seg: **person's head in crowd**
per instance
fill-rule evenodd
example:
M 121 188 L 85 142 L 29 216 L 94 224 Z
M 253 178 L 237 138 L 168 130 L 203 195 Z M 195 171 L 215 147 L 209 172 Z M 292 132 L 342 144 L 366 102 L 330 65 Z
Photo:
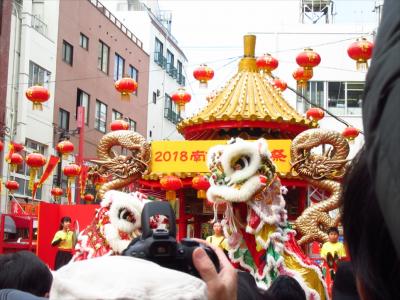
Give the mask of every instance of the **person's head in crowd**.
M 354 275 L 352 265 L 349 261 L 341 261 L 338 265 L 332 290 L 332 300 L 360 300 L 357 289 L 356 285 L 356 281 Z
M 274 281 L 268 290 L 268 292 L 274 300 L 306 300 L 306 294 L 304 290 L 298 282 L 293 278 L 289 276 L 285 275 L 279 275 Z
M 49 269 L 34 253 L 27 251 L 20 251 L 15 253 L 5 254 L 0 256 L 0 289 L 15 289 L 23 291 L 42 297 L 46 296 L 50 290 L 53 278 Z
M 70 230 L 71 222 L 71 218 L 69 216 L 65 216 L 63 217 L 62 217 L 60 222 L 60 226 L 59 230 L 63 230 L 67 231 Z
M 394 299 L 400 299 L 400 260 L 397 254 L 386 224 L 379 206 L 372 181 L 368 171 L 365 151 L 362 148 L 354 159 L 347 173 L 343 184 L 342 209 L 342 223 L 345 237 L 348 247 L 356 278 L 357 286 L 361 299 L 365 300 Z
M 338 242 L 339 232 L 337 227 L 330 227 L 328 230 L 328 237 L 330 242 L 332 243 L 336 243 Z
M 221 236 L 223 234 L 222 227 L 221 223 L 219 222 L 215 222 L 213 225 L 213 231 L 216 236 Z

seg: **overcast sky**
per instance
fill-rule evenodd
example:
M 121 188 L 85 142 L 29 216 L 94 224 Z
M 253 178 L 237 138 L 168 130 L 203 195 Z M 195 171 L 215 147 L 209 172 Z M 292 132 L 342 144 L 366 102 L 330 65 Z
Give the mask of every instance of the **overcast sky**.
M 172 33 L 189 60 L 187 85 L 188 90 L 192 93 L 194 100 L 187 107 L 187 113 L 191 114 L 205 104 L 205 96 L 212 90 L 220 87 L 237 71 L 237 57 L 242 55 L 242 36 L 247 33 L 267 31 L 271 28 L 283 27 L 287 25 L 298 23 L 299 17 L 300 0 L 260 0 L 256 1 L 244 0 L 159 0 L 160 9 L 172 11 Z M 377 17 L 373 11 L 375 0 L 335 0 L 335 9 L 334 24 L 359 24 L 375 22 Z M 193 68 L 204 61 L 215 69 L 216 73 L 214 80 L 210 82 L 208 90 L 198 89 L 198 84 L 192 75 Z

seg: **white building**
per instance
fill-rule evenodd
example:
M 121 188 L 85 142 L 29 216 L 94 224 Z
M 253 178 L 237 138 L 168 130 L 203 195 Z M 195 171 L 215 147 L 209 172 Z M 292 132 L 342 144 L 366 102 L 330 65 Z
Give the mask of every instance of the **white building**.
M 8 145 L 11 140 L 24 145 L 26 153 L 37 151 L 48 157 L 53 152 L 53 106 L 55 85 L 54 81 L 56 64 L 56 45 L 58 30 L 58 1 L 15 0 L 13 4 L 13 12 L 11 20 L 11 27 L 9 61 L 6 107 L 6 125 L 9 130 L 5 137 L 5 152 L 8 151 Z M 29 171 L 25 166 L 18 169 L 16 173 L 11 173 L 6 162 L 3 166 L 3 183 L 9 178 L 14 179 L 19 183 L 19 190 L 14 193 L 15 197 L 29 199 L 32 192 L 28 189 Z M 32 103 L 26 99 L 25 92 L 28 86 L 39 84 L 46 86 L 49 90 L 51 97 L 43 106 L 43 111 L 32 110 Z M 50 191 L 52 179 L 50 178 L 37 193 L 37 199 L 50 199 Z M 10 195 L 6 192 L 1 195 L 2 199 L 1 211 L 5 210 L 6 200 Z
M 147 129 L 148 127 L 147 138 L 150 140 L 175 140 L 184 138 L 176 131 L 176 124 L 181 120 L 181 116 L 178 112 L 177 107 L 171 100 L 170 95 L 180 87 L 185 87 L 186 83 L 186 77 L 185 68 L 187 63 L 187 59 L 185 55 L 178 45 L 177 41 L 172 35 L 170 31 L 171 25 L 171 12 L 161 11 L 159 10 L 157 1 L 121 0 L 106 0 L 102 3 L 119 19 L 143 42 L 143 48 L 150 56 L 149 93 Z

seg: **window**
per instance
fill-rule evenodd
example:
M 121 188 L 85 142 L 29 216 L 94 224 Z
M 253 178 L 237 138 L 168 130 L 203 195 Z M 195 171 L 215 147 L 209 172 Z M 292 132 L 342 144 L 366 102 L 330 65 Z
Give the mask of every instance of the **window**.
M 82 33 L 80 33 L 80 46 L 86 50 L 88 50 L 89 42 L 89 38 L 85 35 Z
M 177 60 L 177 80 L 178 84 L 183 85 L 181 86 L 185 86 L 185 77 L 183 75 L 183 66 L 181 61 Z
M 175 68 L 174 67 L 174 56 L 168 49 L 167 51 L 167 66 L 166 64 L 167 73 L 173 77 L 176 78 L 176 73 L 177 73 Z
M 165 94 L 165 100 L 164 117 L 170 121 L 175 124 L 179 123 L 181 120 L 181 118 L 180 113 L 176 104 L 176 103 L 173 102 L 171 98 L 168 94 Z
M 129 122 L 130 130 L 135 131 L 136 131 L 136 121 L 135 121 L 131 119 L 129 119 Z
M 306 96 L 314 103 L 326 108 L 334 114 L 339 115 L 354 115 L 361 116 L 361 111 L 362 99 L 365 82 L 355 82 L 335 81 L 331 82 L 313 81 L 309 81 Z M 306 110 L 311 106 L 306 103 L 304 104 L 305 110 Z
M 308 87 L 306 91 L 305 95 L 312 103 L 322 107 L 324 106 L 324 82 L 320 81 L 309 81 L 308 83 Z M 304 104 L 305 110 L 309 109 L 310 108 L 310 104 L 305 102 Z
M 156 37 L 155 40 L 155 51 L 154 60 L 159 66 L 163 67 L 164 65 L 163 49 L 163 45 Z
M 112 121 L 118 120 L 123 118 L 123 117 L 122 113 L 119 112 L 113 109 L 112 112 Z
M 128 73 L 130 77 L 136 81 L 137 84 L 138 82 L 138 70 L 136 68 L 131 65 L 129 65 L 129 71 Z M 137 88 L 134 94 L 137 95 L 137 92 L 138 88 Z
M 110 49 L 106 44 L 101 41 L 99 41 L 98 58 L 98 69 L 107 74 L 108 74 L 109 49 Z
M 328 82 L 328 107 L 332 113 L 339 115 L 344 115 L 346 111 L 345 89 L 345 82 Z
M 62 60 L 68 64 L 72 66 L 73 62 L 73 46 L 64 40 L 63 39 L 62 52 Z
M 88 124 L 89 120 L 89 103 L 90 95 L 86 93 L 80 89 L 77 89 L 77 93 L 76 110 L 76 120 L 78 116 L 78 108 L 79 106 L 83 106 L 85 109 L 85 113 L 84 120 L 85 124 Z
M 153 92 L 152 100 L 153 104 L 156 104 L 157 102 L 157 96 L 156 92 Z
M 124 69 L 124 64 L 125 60 L 119 55 L 116 52 L 115 57 L 114 74 L 114 80 L 116 81 L 123 77 Z
M 101 132 L 105 133 L 106 132 L 107 114 L 107 105 L 102 102 L 98 100 L 96 100 L 96 104 L 95 123 L 95 128 Z
M 37 85 L 38 84 L 47 87 L 49 86 L 50 77 L 51 73 L 50 72 L 31 61 L 29 63 L 29 86 Z
M 59 111 L 59 128 L 66 130 L 69 130 L 69 112 L 60 108 Z

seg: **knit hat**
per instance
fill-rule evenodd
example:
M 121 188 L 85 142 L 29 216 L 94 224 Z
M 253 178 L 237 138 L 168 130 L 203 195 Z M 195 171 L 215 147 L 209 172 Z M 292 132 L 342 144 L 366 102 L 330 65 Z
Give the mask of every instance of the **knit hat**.
M 50 299 L 133 299 L 148 300 L 155 299 L 164 300 L 179 299 L 183 300 L 188 299 L 207 299 L 207 290 L 205 282 L 198 278 L 192 276 L 185 273 L 162 267 L 152 262 L 137 258 L 122 256 L 104 256 L 101 257 L 70 263 L 53 273 L 53 283 L 50 292 Z

